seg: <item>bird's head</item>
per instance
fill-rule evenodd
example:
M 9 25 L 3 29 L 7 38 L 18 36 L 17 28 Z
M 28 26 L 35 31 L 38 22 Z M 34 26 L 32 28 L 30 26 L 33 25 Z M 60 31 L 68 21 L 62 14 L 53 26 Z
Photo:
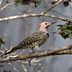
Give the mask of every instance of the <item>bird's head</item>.
M 46 22 L 42 22 L 40 25 L 40 27 L 46 28 L 47 29 L 50 25 L 52 23 Z
M 51 23 L 49 22 L 42 22 L 40 25 L 40 26 L 39 30 L 45 32 L 47 32 L 47 30 Z

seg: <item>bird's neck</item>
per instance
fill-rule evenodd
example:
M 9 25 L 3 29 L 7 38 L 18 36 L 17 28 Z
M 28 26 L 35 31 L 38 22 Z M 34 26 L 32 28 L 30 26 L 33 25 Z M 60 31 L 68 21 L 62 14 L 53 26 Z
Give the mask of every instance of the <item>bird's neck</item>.
M 40 31 L 47 33 L 48 33 L 46 28 L 41 28 L 43 27 L 39 28 L 39 32 Z

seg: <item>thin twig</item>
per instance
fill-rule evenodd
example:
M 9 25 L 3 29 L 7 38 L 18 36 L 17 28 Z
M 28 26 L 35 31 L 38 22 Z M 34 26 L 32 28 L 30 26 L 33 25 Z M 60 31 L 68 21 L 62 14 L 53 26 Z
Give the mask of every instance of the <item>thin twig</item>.
M 4 10 L 5 8 L 9 6 L 14 4 L 15 3 L 10 3 L 8 4 L 7 4 L 0 9 L 0 11 Z
M 41 13 L 45 14 L 50 11 L 60 3 L 63 1 L 61 0 L 60 0 L 51 7 L 45 11 Z
M 61 2 L 63 0 L 59 0 L 54 6 L 44 12 L 43 12 L 39 14 L 26 14 L 22 15 L 12 16 L 1 18 L 0 17 L 0 21 L 4 21 L 16 19 L 22 18 L 33 17 L 37 17 L 44 16 L 52 18 L 54 18 L 64 21 L 68 21 L 72 19 L 61 17 L 53 15 L 46 14 L 46 12 L 47 12 L 53 8 Z M 1 10 L 5 9 L 7 6 L 12 5 L 15 3 L 11 3 L 6 5 L 0 9 Z

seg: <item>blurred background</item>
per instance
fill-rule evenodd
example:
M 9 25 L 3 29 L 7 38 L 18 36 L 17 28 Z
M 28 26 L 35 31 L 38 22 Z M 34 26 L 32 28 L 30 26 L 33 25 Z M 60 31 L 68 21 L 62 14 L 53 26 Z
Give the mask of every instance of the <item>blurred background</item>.
M 14 47 L 25 38 L 32 33 L 38 30 L 38 27 L 39 23 L 44 22 L 42 21 L 56 22 L 58 22 L 51 26 L 50 26 L 48 30 L 49 34 L 49 38 L 47 42 L 42 46 L 41 47 L 40 49 L 43 50 L 51 48 L 59 48 L 65 45 L 69 45 L 72 44 L 72 40 L 70 39 L 64 39 L 57 33 L 53 34 L 55 33 L 52 33 L 57 31 L 57 27 L 56 25 L 65 23 L 64 22 L 53 18 L 45 17 L 41 16 L 43 17 L 32 17 L 19 19 L 4 21 L 0 22 L 0 37 L 4 39 L 3 40 L 7 43 L 1 47 L 5 48 L 0 50 L 5 50 L 6 48 L 8 49 L 12 47 Z M 64 56 L 54 56 L 53 58 L 53 56 L 41 58 L 36 63 L 32 63 L 32 64 L 31 68 L 27 63 L 22 63 L 25 61 L 19 62 L 21 61 L 15 61 L 15 62 L 0 64 L 4 66 L 2 67 L 0 67 L 0 72 L 11 72 L 9 71 L 14 72 L 72 72 L 72 56 L 70 55 L 66 55 Z M 34 7 L 31 5 L 19 5 L 17 6 L 13 5 L 6 7 L 7 8 L 1 11 L 0 12 L 0 18 L 3 17 L 18 15 L 34 13 L 37 13 L 38 14 L 51 7 L 52 3 L 51 5 L 51 0 L 42 0 L 42 2 L 39 7 Z M 72 4 L 70 3 L 68 7 L 64 7 L 62 3 L 59 4 L 59 5 L 54 8 L 50 11 L 47 13 L 52 14 L 58 16 L 69 17 L 67 18 L 72 18 Z M 14 1 L 14 0 L 3 0 L 2 5 L 3 6 L 7 4 L 7 1 L 10 3 Z M 19 53 L 26 52 L 29 50 L 22 51 L 24 50 L 20 50 L 15 52 L 15 53 Z

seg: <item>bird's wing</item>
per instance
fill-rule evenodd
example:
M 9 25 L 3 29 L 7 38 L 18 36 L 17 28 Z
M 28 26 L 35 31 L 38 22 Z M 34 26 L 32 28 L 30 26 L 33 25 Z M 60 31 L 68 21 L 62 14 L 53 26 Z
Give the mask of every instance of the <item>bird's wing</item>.
M 20 43 L 18 44 L 21 46 L 25 46 L 23 45 L 27 46 L 25 45 L 30 45 L 35 42 L 42 40 L 44 32 L 34 32 L 33 34 L 29 36 Z
M 18 50 L 18 49 L 22 49 L 22 48 L 34 48 L 38 44 L 38 46 L 41 46 L 42 44 L 44 44 L 45 41 L 47 40 L 47 35 L 43 32 L 40 31 L 39 32 L 34 32 L 34 33 L 26 38 L 22 42 L 19 43 L 19 45 L 16 46 L 17 46 L 11 49 L 5 53 L 4 53 L 4 55 L 11 53 L 14 51 Z M 36 44 L 35 43 L 36 43 Z M 34 45 L 35 44 L 35 45 Z

